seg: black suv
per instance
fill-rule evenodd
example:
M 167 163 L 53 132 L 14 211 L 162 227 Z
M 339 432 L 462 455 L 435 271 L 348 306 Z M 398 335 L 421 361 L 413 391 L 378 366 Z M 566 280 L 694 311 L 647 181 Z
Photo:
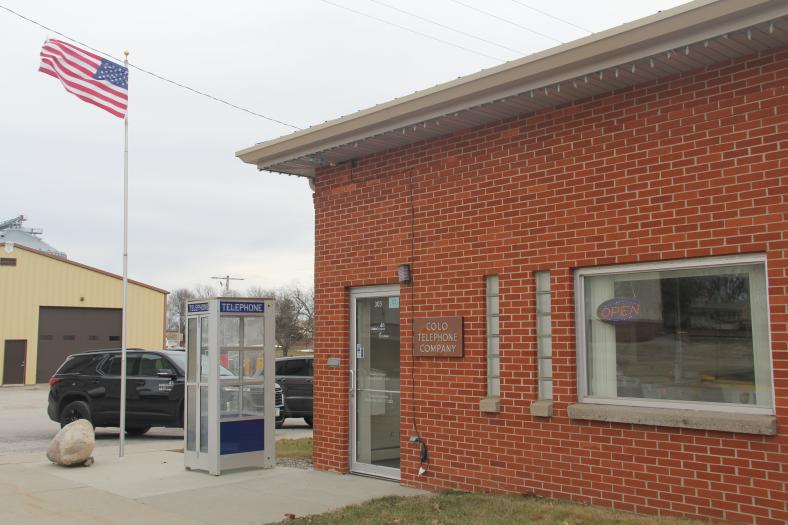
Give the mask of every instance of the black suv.
M 299 356 L 297 357 L 285 357 L 276 359 L 276 381 L 283 389 L 285 401 L 285 417 L 303 417 L 310 428 L 313 423 L 313 356 Z
M 69 356 L 49 381 L 50 389 L 47 412 L 50 418 L 63 426 L 77 419 L 87 419 L 96 427 L 119 427 L 121 351 L 117 349 L 90 351 Z M 183 424 L 185 352 L 181 351 L 147 351 L 134 348 L 127 351 L 126 432 L 131 435 L 142 435 L 154 426 L 182 428 Z M 281 387 L 276 386 L 276 406 L 280 408 L 277 425 L 284 421 L 284 408 Z

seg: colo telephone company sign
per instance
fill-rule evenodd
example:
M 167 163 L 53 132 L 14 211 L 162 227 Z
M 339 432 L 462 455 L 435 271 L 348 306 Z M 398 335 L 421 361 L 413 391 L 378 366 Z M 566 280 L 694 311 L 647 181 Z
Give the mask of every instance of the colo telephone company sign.
M 428 317 L 414 320 L 414 343 L 413 356 L 454 357 L 463 357 L 463 317 Z

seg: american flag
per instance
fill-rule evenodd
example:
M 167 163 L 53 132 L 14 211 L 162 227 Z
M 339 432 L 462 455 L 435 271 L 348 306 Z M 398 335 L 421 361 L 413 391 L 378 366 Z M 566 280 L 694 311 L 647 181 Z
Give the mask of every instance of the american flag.
M 48 39 L 44 44 L 40 53 L 41 61 L 39 71 L 59 79 L 66 90 L 81 99 L 97 106 L 120 118 L 124 118 L 127 110 L 128 102 L 128 69 L 111 61 L 104 59 L 98 55 L 57 39 Z

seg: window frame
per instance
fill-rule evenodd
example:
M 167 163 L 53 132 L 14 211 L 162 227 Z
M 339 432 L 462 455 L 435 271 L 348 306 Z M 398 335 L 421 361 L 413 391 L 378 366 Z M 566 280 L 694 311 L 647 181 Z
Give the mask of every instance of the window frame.
M 577 393 L 578 403 L 614 405 L 634 407 L 684 409 L 697 411 L 730 412 L 742 414 L 767 415 L 775 415 L 774 361 L 772 351 L 768 265 L 767 255 L 761 253 L 740 255 L 659 261 L 580 268 L 576 268 L 574 273 L 576 345 L 577 353 Z M 689 269 L 739 266 L 763 264 L 766 295 L 765 312 L 766 316 L 768 356 L 771 375 L 771 407 L 753 407 L 724 403 L 640 399 L 630 398 L 601 398 L 589 396 L 588 391 L 585 304 L 585 289 L 584 278 L 589 276 Z

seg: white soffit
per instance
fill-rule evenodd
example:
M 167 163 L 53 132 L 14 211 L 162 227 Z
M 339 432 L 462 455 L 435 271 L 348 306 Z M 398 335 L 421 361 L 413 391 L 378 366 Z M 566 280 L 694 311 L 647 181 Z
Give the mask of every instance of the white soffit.
M 239 151 L 236 155 L 261 170 L 312 177 L 317 167 L 334 165 L 462 130 L 625 88 L 785 45 L 788 41 L 788 3 L 784 0 L 699 0 L 671 10 L 472 75 L 384 104 Z M 673 33 L 665 35 L 666 29 L 681 28 Z

